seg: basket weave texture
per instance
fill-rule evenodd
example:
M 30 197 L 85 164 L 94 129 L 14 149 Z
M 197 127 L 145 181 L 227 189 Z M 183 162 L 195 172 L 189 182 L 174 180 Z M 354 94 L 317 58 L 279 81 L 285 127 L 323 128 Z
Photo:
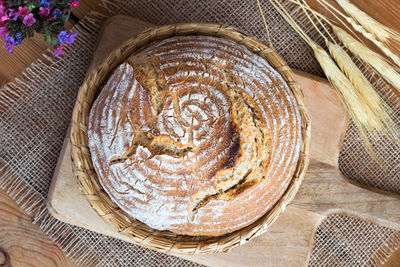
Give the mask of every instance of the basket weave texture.
M 253 238 L 267 231 L 269 227 L 285 209 L 295 196 L 304 177 L 308 164 L 310 136 L 310 120 L 306 109 L 302 92 L 295 80 L 293 73 L 284 60 L 271 48 L 259 40 L 231 26 L 209 23 L 184 23 L 150 28 L 143 32 L 135 38 L 130 39 L 115 50 L 98 66 L 89 74 L 79 91 L 73 113 L 71 132 L 72 156 L 74 172 L 81 190 L 95 210 L 107 224 L 136 243 L 145 247 L 167 252 L 186 254 L 204 254 L 226 252 L 247 242 Z M 251 51 L 266 59 L 281 75 L 291 89 L 297 101 L 301 118 L 301 128 L 302 138 L 300 154 L 294 175 L 287 190 L 273 208 L 253 223 L 237 231 L 217 237 L 201 237 L 177 235 L 169 231 L 162 231 L 156 230 L 130 217 L 113 202 L 102 188 L 93 166 L 88 144 L 87 128 L 90 109 L 100 89 L 116 67 L 125 62 L 127 58 L 141 50 L 153 41 L 168 38 L 175 35 L 206 35 L 229 39 L 245 46 Z

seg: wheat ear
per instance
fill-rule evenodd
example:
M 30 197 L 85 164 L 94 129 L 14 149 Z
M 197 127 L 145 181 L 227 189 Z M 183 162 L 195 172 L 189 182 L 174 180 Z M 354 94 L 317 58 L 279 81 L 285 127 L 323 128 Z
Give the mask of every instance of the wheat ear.
M 337 0 L 337 2 L 342 8 L 348 14 L 355 20 L 360 24 L 369 32 L 374 35 L 377 39 L 383 42 L 387 42 L 390 38 L 399 39 L 399 34 L 390 28 L 384 25 L 377 21 L 367 14 L 361 10 L 355 5 L 348 0 Z
M 333 60 L 329 55 L 322 47 L 316 45 L 313 48 L 315 56 L 317 60 L 321 66 L 324 72 L 331 84 L 335 89 L 338 94 L 340 99 L 347 110 L 349 114 L 352 118 L 362 137 L 366 146 L 370 152 L 373 157 L 378 160 L 379 159 L 373 150 L 372 146 L 368 138 L 367 134 L 366 129 L 368 129 L 368 122 L 369 118 L 372 114 L 371 109 L 363 103 L 359 101 L 359 98 L 356 93 L 356 90 L 350 80 L 346 76 L 339 68 Z
M 378 94 L 370 82 L 365 77 L 346 52 L 338 45 L 331 42 L 327 41 L 327 46 L 331 55 L 334 59 L 342 71 L 349 79 L 355 88 L 361 102 L 368 106 L 371 112 L 369 112 L 367 120 L 362 123 L 368 132 L 376 133 L 378 132 L 382 133 L 388 137 L 396 140 L 398 137 L 395 124 L 389 114 L 391 114 L 392 110 Z
M 383 39 L 383 30 L 375 29 L 372 25 L 376 25 L 372 22 L 374 21 L 379 24 L 386 29 L 386 33 L 390 31 L 394 33 L 392 36 L 395 37 L 399 35 L 391 29 L 381 24 L 370 17 L 348 1 L 346 0 L 337 0 L 344 2 L 341 4 L 347 3 L 351 6 L 364 14 L 365 19 L 362 20 L 364 24 L 360 23 L 361 22 L 352 18 L 354 17 L 348 17 L 325 0 L 318 0 L 321 4 L 331 12 L 343 25 L 347 26 L 336 16 L 335 12 L 339 14 L 358 32 L 375 44 L 380 50 L 398 66 L 400 67 L 400 57 L 395 53 L 391 51 L 396 49 L 386 41 L 389 39 Z M 346 10 L 350 15 L 350 11 L 354 15 L 358 13 L 350 8 L 348 8 L 353 11 Z M 375 37 L 381 33 L 381 37 Z M 343 9 L 348 6 L 342 6 Z M 331 25 L 333 23 L 329 22 Z M 370 21 L 370 23 L 367 22 Z
M 331 25 L 333 30 L 335 34 L 340 40 L 350 51 L 352 53 L 359 58 L 376 70 L 382 77 L 400 91 L 400 74 L 396 72 L 394 68 L 379 54 L 371 50 L 367 47 L 353 38 L 350 34 L 335 25 Z
M 354 29 L 359 32 L 365 37 L 374 43 L 388 58 L 392 59 L 395 64 L 400 67 L 400 57 L 396 54 L 391 51 L 384 43 L 376 39 L 375 36 L 365 30 L 361 25 L 354 23 L 355 24 L 351 24 Z
M 277 0 L 269 0 L 274 7 L 296 31 L 311 47 L 317 60 L 321 66 L 325 74 L 338 95 L 340 100 L 346 108 L 349 114 L 352 118 L 360 133 L 364 141 L 365 146 L 367 147 L 373 157 L 377 160 L 379 159 L 374 152 L 371 144 L 368 138 L 367 133 L 368 130 L 378 128 L 379 122 L 371 123 L 369 120 L 374 114 L 370 107 L 363 101 L 357 93 L 357 90 L 352 83 L 340 69 L 326 51 L 320 46 L 315 43 L 301 28 L 284 8 Z

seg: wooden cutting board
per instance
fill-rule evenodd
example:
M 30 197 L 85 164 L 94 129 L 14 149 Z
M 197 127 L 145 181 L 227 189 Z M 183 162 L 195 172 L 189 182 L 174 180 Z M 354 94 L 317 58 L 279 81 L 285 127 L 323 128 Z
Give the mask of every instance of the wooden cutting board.
M 400 200 L 399 196 L 370 189 L 356 184 L 343 177 L 338 169 L 338 157 L 343 138 L 348 125 L 348 117 L 337 96 L 326 80 L 295 70 L 295 76 L 304 93 L 312 124 L 312 133 L 310 155 L 310 165 L 303 183 L 293 202 L 271 227 L 268 232 L 235 249 L 230 252 L 210 255 L 176 255 L 196 262 L 211 266 L 299 266 L 307 264 L 311 250 L 316 229 L 320 222 L 328 215 L 334 213 L 343 213 L 372 221 L 381 225 L 392 227 L 400 230 Z M 73 174 L 71 162 L 69 131 L 65 139 L 48 197 L 48 207 L 53 216 L 62 221 L 131 242 L 127 237 L 119 234 L 104 222 L 91 207 L 89 203 L 79 189 Z M 108 20 L 105 25 L 92 61 L 91 68 L 100 62 L 116 47 L 129 38 L 136 35 L 151 25 L 127 16 L 117 16 Z

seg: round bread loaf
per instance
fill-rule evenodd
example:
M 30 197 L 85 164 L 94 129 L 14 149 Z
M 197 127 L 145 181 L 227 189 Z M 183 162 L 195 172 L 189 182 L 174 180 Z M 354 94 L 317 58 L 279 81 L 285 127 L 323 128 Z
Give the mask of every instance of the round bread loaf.
M 297 164 L 301 141 L 301 121 L 296 101 L 293 93 L 277 71 L 272 68 L 266 60 L 239 44 L 222 38 L 203 36 L 175 36 L 152 44 L 118 67 L 108 80 L 91 108 L 88 125 L 89 148 L 98 178 L 105 191 L 120 208 L 134 218 L 157 230 L 169 230 L 177 234 L 201 236 L 217 236 L 237 230 L 250 224 L 266 213 L 280 198 L 288 187 Z

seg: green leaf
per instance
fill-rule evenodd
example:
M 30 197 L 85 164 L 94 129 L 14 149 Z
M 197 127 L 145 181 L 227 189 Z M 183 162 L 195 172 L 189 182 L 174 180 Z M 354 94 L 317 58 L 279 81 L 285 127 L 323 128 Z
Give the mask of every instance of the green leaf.
M 18 31 L 19 28 L 24 29 L 26 29 L 26 25 L 22 24 L 20 25 L 17 23 L 13 23 L 10 28 L 13 30 Z
M 62 26 L 63 24 L 64 26 L 67 21 L 68 17 L 66 15 L 62 15 L 61 18 L 62 22 Z
M 46 43 L 50 44 L 51 46 L 52 44 L 52 36 L 50 32 L 48 31 L 46 31 L 45 35 L 45 39 Z
M 16 33 L 16 31 L 12 30 L 10 30 L 8 34 L 10 36 L 14 36 Z
M 30 11 L 32 11 L 35 7 L 34 3 L 33 2 L 29 2 L 28 5 L 29 12 Z
M 36 31 L 39 29 L 39 25 L 40 24 L 36 23 L 32 25 L 31 28 Z
M 28 37 L 33 37 L 34 35 L 34 31 L 30 28 L 29 28 L 27 33 Z

